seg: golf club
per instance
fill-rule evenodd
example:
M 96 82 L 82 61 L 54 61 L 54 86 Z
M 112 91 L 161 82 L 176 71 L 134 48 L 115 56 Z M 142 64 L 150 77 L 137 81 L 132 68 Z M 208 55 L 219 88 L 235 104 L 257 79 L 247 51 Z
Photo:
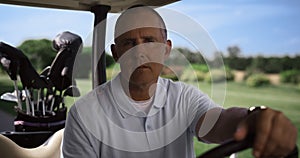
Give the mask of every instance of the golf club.
M 63 96 L 65 97 L 66 96 L 75 97 L 79 97 L 80 95 L 80 91 L 77 86 L 73 85 L 70 86 L 64 91 Z
M 16 102 L 17 104 L 18 101 L 17 96 L 14 94 L 13 93 L 15 92 L 11 93 L 7 92 L 9 93 L 5 93 L 1 95 L 0 99 L 3 100 L 12 102 Z
M 26 96 L 25 100 L 26 108 L 26 114 L 28 114 L 29 116 L 30 112 L 30 107 L 31 105 L 30 100 L 29 96 L 30 97 L 29 91 L 28 90 L 26 86 L 25 88 L 25 92 Z M 32 114 L 34 115 L 34 111 Z
M 64 32 L 62 33 L 57 35 L 53 41 L 53 48 L 57 50 L 58 52 L 54 60 L 51 65 L 51 68 L 49 73 L 49 77 L 51 81 L 56 89 L 57 90 L 61 92 L 67 88 L 71 85 L 73 85 L 73 81 L 72 76 L 73 67 L 77 53 L 81 52 L 82 39 L 77 35 L 70 32 Z
M 13 82 L 15 91 L 16 91 L 17 99 L 17 108 L 20 110 L 22 110 L 22 105 L 21 103 L 19 91 L 17 85 L 17 75 L 19 68 L 19 61 L 17 60 L 13 57 L 8 57 L 10 56 L 5 53 L 7 51 L 6 47 L 8 47 L 8 45 L 2 42 L 0 42 L 0 56 L 1 64 L 4 68 Z

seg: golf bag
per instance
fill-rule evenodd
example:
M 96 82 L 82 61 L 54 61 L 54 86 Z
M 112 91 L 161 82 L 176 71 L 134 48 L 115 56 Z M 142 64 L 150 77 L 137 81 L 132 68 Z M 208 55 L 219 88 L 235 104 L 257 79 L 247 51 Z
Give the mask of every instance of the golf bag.
M 50 66 L 44 69 L 42 73 L 38 74 L 31 64 L 29 60 L 22 51 L 0 41 L 0 55 L 1 63 L 3 67 L 14 82 L 14 85 L 16 94 L 15 99 L 10 99 L 18 103 L 16 107 L 17 115 L 14 122 L 15 131 L 9 132 L 3 132 L 1 133 L 9 138 L 22 147 L 31 148 L 36 147 L 44 143 L 52 134 L 61 129 L 64 128 L 67 112 L 67 107 L 65 107 L 64 97 L 67 96 L 76 97 L 81 96 L 74 79 L 72 75 L 73 67 L 77 53 L 81 51 L 82 45 L 82 41 L 79 36 L 70 32 L 64 32 L 57 35 L 53 41 L 53 47 L 58 53 Z M 17 89 L 17 75 L 19 75 L 23 86 L 24 96 L 22 96 L 22 92 Z M 37 91 L 37 99 L 31 96 Z M 23 105 L 21 105 L 26 103 L 26 110 L 23 110 Z M 5 96 L 13 96 L 12 94 Z
M 55 132 L 63 128 L 64 128 L 65 124 L 67 109 L 66 107 L 57 110 L 55 115 L 51 115 L 42 117 L 28 115 L 22 111 L 18 111 L 15 119 L 14 122 L 15 131 L 20 132 L 25 132 L 44 131 L 48 131 Z

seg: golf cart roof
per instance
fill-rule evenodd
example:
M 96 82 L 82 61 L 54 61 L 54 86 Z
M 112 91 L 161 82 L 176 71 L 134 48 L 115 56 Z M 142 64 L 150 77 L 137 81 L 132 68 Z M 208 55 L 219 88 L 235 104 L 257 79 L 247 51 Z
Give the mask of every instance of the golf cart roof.
M 152 6 L 161 6 L 175 2 L 180 0 L 0 0 L 0 3 L 7 4 L 12 4 L 26 6 L 40 7 L 51 8 L 65 9 L 76 10 L 90 11 L 92 6 L 99 5 L 106 5 L 111 7 L 110 12 L 114 13 L 115 12 L 119 12 L 131 6 L 138 4 L 140 4 Z

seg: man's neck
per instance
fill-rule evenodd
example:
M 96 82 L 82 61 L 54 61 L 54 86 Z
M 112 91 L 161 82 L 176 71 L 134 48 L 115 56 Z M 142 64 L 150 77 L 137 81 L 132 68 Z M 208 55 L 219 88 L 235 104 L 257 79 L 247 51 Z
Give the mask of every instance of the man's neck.
M 148 83 L 140 84 L 136 84 L 133 82 L 128 81 L 121 76 L 120 79 L 122 87 L 127 96 L 131 98 L 136 101 L 138 101 L 147 100 L 151 98 L 155 93 L 157 82 L 158 79 L 152 82 Z

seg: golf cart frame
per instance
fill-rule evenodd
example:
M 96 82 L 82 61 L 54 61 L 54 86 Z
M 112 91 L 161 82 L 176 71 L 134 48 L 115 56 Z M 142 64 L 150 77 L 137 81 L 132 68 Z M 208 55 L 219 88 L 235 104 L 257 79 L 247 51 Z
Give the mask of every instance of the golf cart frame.
M 37 0 L 0 0 L 0 3 L 27 6 L 39 7 L 52 8 L 72 10 L 91 11 L 94 15 L 94 28 L 93 32 L 92 53 L 92 87 L 94 88 L 106 82 L 106 73 L 105 48 L 106 20 L 108 12 L 116 13 L 128 8 L 134 5 L 141 4 L 151 6 L 163 6 L 177 1 L 179 0 L 138 0 L 140 1 L 132 0 L 124 0 L 120 1 L 108 0 L 98 0 L 94 1 L 90 0 L 45 0 L 41 1 Z M 246 140 L 241 142 L 237 142 L 231 141 L 220 147 L 214 151 L 205 154 L 201 157 L 217 157 L 215 156 L 221 157 L 228 156 L 228 154 L 242 150 L 251 147 L 252 141 L 250 140 Z M 41 134 L 37 133 L 27 133 L 24 135 L 36 134 L 37 137 L 41 137 Z

